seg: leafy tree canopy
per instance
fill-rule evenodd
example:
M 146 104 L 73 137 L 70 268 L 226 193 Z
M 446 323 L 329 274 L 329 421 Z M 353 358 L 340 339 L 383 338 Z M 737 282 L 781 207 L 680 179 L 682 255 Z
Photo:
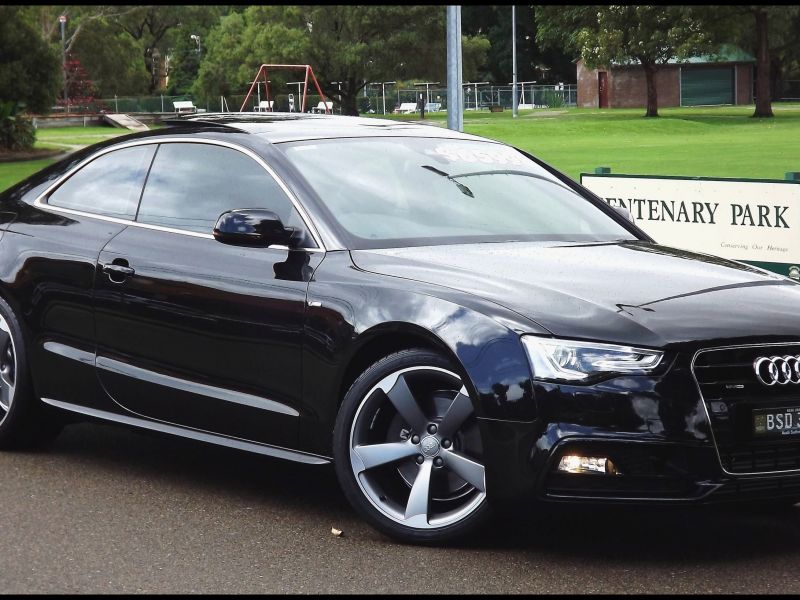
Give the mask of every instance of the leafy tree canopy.
M 27 22 L 19 6 L 0 6 L 0 119 L 13 115 L 21 103 L 31 112 L 47 112 L 54 103 L 59 87 L 61 73 L 59 57 L 41 38 Z
M 513 72 L 511 5 L 464 5 L 462 9 L 462 26 L 464 35 L 484 35 L 491 44 L 484 64 L 480 65 L 475 76 L 477 80 L 487 80 L 501 85 L 511 81 Z M 536 81 L 541 84 L 573 81 L 575 77 L 575 69 L 572 53 L 564 50 L 558 45 L 542 49 L 536 42 L 537 23 L 534 17 L 534 7 L 527 5 L 516 7 L 516 28 L 518 81 Z
M 209 34 L 207 55 L 201 66 L 195 90 L 207 98 L 244 93 L 261 63 L 311 64 L 326 95 L 333 97 L 340 95 L 344 113 L 357 115 L 356 96 L 368 82 L 388 79 L 433 78 L 440 80 L 445 76 L 446 53 L 445 44 L 445 7 L 413 6 L 253 6 L 224 18 L 220 27 Z M 465 36 L 462 43 L 464 56 L 464 77 L 472 76 L 488 50 L 490 42 L 481 36 Z M 276 75 L 276 85 L 286 80 Z
M 639 64 L 644 68 L 647 79 L 647 116 L 657 116 L 657 94 L 655 76 L 658 67 L 671 59 L 679 59 L 712 51 L 719 44 L 713 30 L 708 24 L 704 7 L 678 6 L 611 5 L 607 6 L 536 6 L 537 40 L 544 46 L 561 45 L 577 54 L 591 68 L 622 64 Z

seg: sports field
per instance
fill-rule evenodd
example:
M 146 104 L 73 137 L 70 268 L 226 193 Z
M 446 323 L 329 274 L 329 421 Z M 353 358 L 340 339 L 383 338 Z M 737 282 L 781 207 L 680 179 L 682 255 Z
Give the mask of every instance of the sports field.
M 643 109 L 541 109 L 522 111 L 516 120 L 510 113 L 467 112 L 464 131 L 510 143 L 532 153 L 577 179 L 581 172 L 592 171 L 598 166 L 608 166 L 616 173 L 759 178 L 783 178 L 787 171 L 800 171 L 800 104 L 775 104 L 775 119 L 752 119 L 752 106 L 661 109 L 659 119 L 643 119 Z M 124 133 L 118 129 L 99 127 L 46 129 L 38 132 L 37 147 L 74 147 L 91 144 Z M 4 189 L 50 162 L 40 160 L 14 163 L 0 163 L 0 189 Z M 438 125 L 446 124 L 446 113 L 426 115 L 426 121 Z M 413 116 L 392 118 L 419 119 Z
M 62 150 L 73 150 L 127 133 L 124 129 L 102 127 L 75 127 L 38 129 L 37 134 L 37 140 L 35 144 L 35 149 Z M 0 191 L 42 168 L 52 163 L 56 159 L 41 159 L 18 162 L 0 162 Z
M 510 111 L 499 113 L 466 113 L 464 123 L 466 132 L 504 141 L 530 152 L 576 179 L 581 172 L 592 171 L 598 166 L 608 166 L 616 173 L 782 179 L 786 171 L 800 171 L 800 104 L 784 105 L 775 104 L 775 119 L 752 119 L 753 107 L 678 108 L 660 110 L 661 118 L 643 119 L 643 109 L 544 109 L 521 111 L 518 119 L 512 119 Z M 446 122 L 446 115 L 435 114 L 432 120 Z

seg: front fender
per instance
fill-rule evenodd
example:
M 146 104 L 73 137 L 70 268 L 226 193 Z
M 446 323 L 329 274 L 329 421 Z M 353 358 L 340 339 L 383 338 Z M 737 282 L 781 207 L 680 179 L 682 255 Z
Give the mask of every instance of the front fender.
M 415 281 L 362 271 L 354 267 L 347 252 L 329 252 L 309 285 L 304 362 L 304 403 L 311 427 L 303 427 L 309 437 L 301 441 L 302 445 L 328 443 L 340 401 L 339 392 L 348 367 L 361 350 L 381 336 L 402 336 L 442 348 L 454 360 L 477 403 L 475 408 L 478 418 L 524 421 L 533 421 L 537 414 L 529 363 L 519 338 L 519 334 L 538 331 L 536 324 L 521 322 L 519 315 L 475 296 Z M 329 447 L 314 447 L 317 452 L 329 452 Z

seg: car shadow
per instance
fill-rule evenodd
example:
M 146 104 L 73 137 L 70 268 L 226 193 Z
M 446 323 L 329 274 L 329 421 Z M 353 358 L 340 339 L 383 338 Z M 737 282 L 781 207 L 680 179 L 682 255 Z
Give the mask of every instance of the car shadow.
M 775 509 L 729 505 L 669 507 L 573 506 L 536 506 L 537 514 L 510 516 L 499 520 L 477 540 L 471 540 L 462 547 L 513 550 L 536 553 L 546 553 L 551 556 L 615 564 L 651 563 L 684 565 L 688 562 L 700 565 L 730 564 L 775 555 L 784 559 L 793 555 L 800 556 L 796 540 L 800 537 L 800 506 Z
M 534 504 L 527 510 L 518 509 L 495 518 L 490 526 L 464 541 L 449 546 L 469 553 L 508 551 L 516 553 L 545 554 L 571 560 L 580 559 L 612 565 L 654 562 L 664 565 L 693 563 L 710 566 L 773 556 L 800 556 L 796 541 L 800 536 L 800 507 L 775 510 L 728 506 L 664 507 L 581 506 Z M 288 462 L 189 440 L 107 424 L 84 423 L 69 426 L 46 452 L 88 464 L 94 471 L 123 472 L 157 482 L 165 482 L 202 490 L 288 507 L 314 518 L 336 519 L 351 525 L 358 537 L 365 535 L 368 542 L 396 543 L 363 526 L 339 489 L 332 466 L 313 466 Z
M 309 465 L 287 461 L 155 432 L 102 423 L 80 423 L 68 426 L 50 446 L 40 449 L 41 453 L 52 453 L 90 463 L 93 469 L 103 469 L 116 474 L 121 472 L 132 473 L 138 477 L 184 485 L 236 495 L 268 499 L 276 504 L 284 501 L 329 513 L 332 508 L 346 510 L 350 508 L 339 489 L 332 465 Z

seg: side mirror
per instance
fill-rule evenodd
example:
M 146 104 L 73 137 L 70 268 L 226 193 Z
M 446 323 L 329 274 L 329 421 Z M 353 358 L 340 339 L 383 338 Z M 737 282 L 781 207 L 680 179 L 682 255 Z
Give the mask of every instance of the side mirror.
M 631 213 L 626 207 L 620 206 L 613 206 L 614 209 L 622 215 L 628 220 L 633 223 L 635 223 L 634 219 Z
M 218 219 L 212 234 L 216 240 L 226 244 L 257 247 L 267 247 L 273 245 L 289 246 L 295 229 L 285 227 L 278 216 L 273 212 L 262 209 L 238 209 L 224 212 Z

